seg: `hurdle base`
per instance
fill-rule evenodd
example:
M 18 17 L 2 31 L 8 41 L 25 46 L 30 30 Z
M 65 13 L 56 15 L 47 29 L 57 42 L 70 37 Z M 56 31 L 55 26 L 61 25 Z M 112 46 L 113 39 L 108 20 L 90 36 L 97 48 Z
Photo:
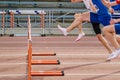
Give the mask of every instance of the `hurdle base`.
M 47 53 L 33 53 L 32 56 L 55 56 L 57 54 L 53 52 L 54 53 L 48 52 L 50 53 L 45 52 Z
M 0 36 L 5 36 L 2 34 L 0 34 Z
M 47 35 L 45 34 L 41 34 L 42 37 L 45 37 Z
M 31 74 L 33 76 L 64 76 L 64 71 L 32 71 Z
M 15 35 L 13 34 L 8 35 L 11 37 L 12 37 Z
M 31 60 L 32 65 L 56 65 L 60 64 L 60 61 L 58 60 Z

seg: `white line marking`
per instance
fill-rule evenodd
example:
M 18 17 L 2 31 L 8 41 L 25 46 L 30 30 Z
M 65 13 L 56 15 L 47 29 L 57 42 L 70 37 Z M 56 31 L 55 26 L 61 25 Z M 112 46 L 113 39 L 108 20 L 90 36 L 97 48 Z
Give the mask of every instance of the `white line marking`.
M 79 64 L 83 65 L 92 64 L 90 65 L 95 64 L 119 64 L 120 66 L 120 62 L 60 62 L 61 66 L 63 64 Z
M 94 76 L 107 75 L 108 74 L 116 76 L 120 76 L 120 72 L 118 75 L 118 73 L 114 74 L 110 73 L 112 74 L 108 73 L 104 74 L 106 73 L 98 73 L 100 74 L 96 73 L 87 74 L 83 74 L 77 73 L 79 74 L 75 73 L 77 74 L 65 74 L 65 76 L 90 76 L 88 75 Z
M 0 77 L 5 77 L 8 76 L 6 77 L 13 76 L 27 76 L 27 74 L 6 74 L 4 75 L 0 75 Z
M 63 65 L 66 64 L 79 64 L 83 65 L 92 64 L 90 65 L 95 64 L 120 64 L 120 62 L 64 62 L 60 61 L 61 66 L 63 63 Z M 0 65 L 27 65 L 27 61 L 26 63 L 1 63 Z
M 0 65 L 27 65 L 27 63 L 0 63 Z
M 55 55 L 62 56 L 86 56 L 87 58 L 88 54 L 90 56 L 96 55 L 94 56 L 104 56 L 108 54 L 96 54 L 96 52 L 92 52 L 92 54 L 90 53 L 80 54 L 82 53 L 78 54 L 75 54 L 71 53 L 67 54 L 69 53 L 65 54 L 67 53 L 63 54 L 60 54 L 63 52 L 60 53 Z M 79 52 L 78 51 L 78 53 L 79 53 Z M 84 52 L 83 51 L 83 53 L 84 53 Z M 93 55 L 93 53 L 94 53 L 94 54 Z
M 19 57 L 23 56 L 27 56 L 27 53 L 17 54 L 19 53 L 15 54 L 16 53 L 12 54 L 1 54 L 0 57 L 3 56 L 21 56 Z

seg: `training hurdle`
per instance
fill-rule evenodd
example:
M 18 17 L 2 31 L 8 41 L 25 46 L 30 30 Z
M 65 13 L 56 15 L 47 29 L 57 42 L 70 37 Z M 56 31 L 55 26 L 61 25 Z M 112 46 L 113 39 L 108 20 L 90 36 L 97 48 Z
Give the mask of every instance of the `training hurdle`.
M 10 37 L 13 37 L 14 35 L 14 14 L 11 10 L 10 15 L 10 27 L 12 31 L 12 34 L 11 32 Z
M 64 72 L 59 70 L 51 71 L 32 71 L 32 65 L 47 65 L 60 64 L 59 60 L 32 60 L 32 56 L 54 56 L 57 54 L 53 53 L 49 53 L 51 54 L 47 53 L 45 54 L 41 53 L 43 54 L 37 53 L 38 54 L 32 53 L 32 42 L 31 31 L 31 27 L 30 16 L 28 16 L 28 80 L 31 80 L 32 78 L 32 76 L 63 76 L 64 74 Z
M 40 21 L 41 21 L 40 29 L 41 27 L 42 32 L 41 36 L 46 36 L 44 32 L 46 31 L 44 31 L 44 27 L 45 15 L 46 13 L 43 11 L 42 10 L 40 15 L 41 19 Z
M 9 12 L 11 17 L 10 20 L 11 28 L 13 29 L 13 33 L 14 33 L 14 15 L 39 15 L 40 17 L 40 33 L 41 31 L 40 36 L 45 36 L 45 28 L 44 30 L 45 26 L 45 22 L 44 24 L 45 18 L 45 14 L 47 13 L 43 10 L 10 10 L 7 12 Z M 12 34 L 13 35 L 14 37 L 14 34 Z
M 1 32 L 0 36 L 1 36 L 5 35 L 5 16 L 6 12 L 5 11 L 1 11 L 0 13 L 2 16 L 2 21 Z

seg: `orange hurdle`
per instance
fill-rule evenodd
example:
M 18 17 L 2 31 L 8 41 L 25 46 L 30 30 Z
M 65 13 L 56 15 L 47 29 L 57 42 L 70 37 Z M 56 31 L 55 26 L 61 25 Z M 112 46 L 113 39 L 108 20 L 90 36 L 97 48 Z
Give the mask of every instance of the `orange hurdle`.
M 4 28 L 5 30 L 5 12 L 3 10 L 1 14 L 2 14 L 2 34 L 1 32 L 0 36 L 3 36 L 5 32 Z
M 31 80 L 31 73 L 32 67 L 31 66 L 32 54 L 32 44 L 31 33 L 31 29 L 30 16 L 28 16 L 28 80 Z
M 42 64 L 47 65 L 45 64 L 49 65 L 56 64 L 60 64 L 59 60 L 32 60 L 32 65 L 41 65 Z
M 63 76 L 64 74 L 64 72 L 62 71 L 34 71 L 30 74 L 33 76 Z
M 46 13 L 43 11 L 41 11 L 40 15 L 40 19 L 41 23 L 40 27 L 42 31 L 42 32 L 41 36 L 44 37 L 42 36 L 47 36 L 45 35 L 44 26 L 45 26 L 44 23 L 45 19 L 44 18 Z
M 14 14 L 11 10 L 10 15 L 10 26 L 12 30 L 12 34 L 10 34 L 11 37 L 14 36 Z
M 28 16 L 28 80 L 31 80 L 32 78 L 32 76 L 63 76 L 64 74 L 64 72 L 62 71 L 32 71 L 32 65 L 45 65 L 56 64 L 60 64 L 59 60 L 32 60 L 32 43 L 31 33 L 31 29 L 30 16 Z M 56 55 L 52 53 L 53 54 L 47 54 L 49 53 L 45 54 L 42 54 L 43 55 L 48 55 L 46 56 L 51 55 Z M 33 54 L 34 56 L 38 56 L 41 55 L 41 54 Z
M 33 53 L 32 56 L 55 56 L 57 54 L 53 52 L 54 53 Z

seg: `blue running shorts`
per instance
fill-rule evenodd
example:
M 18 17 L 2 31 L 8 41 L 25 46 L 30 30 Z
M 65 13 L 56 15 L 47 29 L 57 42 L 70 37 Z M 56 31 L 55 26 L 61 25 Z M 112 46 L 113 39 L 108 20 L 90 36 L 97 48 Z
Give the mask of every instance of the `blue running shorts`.
M 111 15 L 109 14 L 103 15 L 99 15 L 96 13 L 90 12 L 90 22 L 93 23 L 100 23 L 105 26 L 110 25 Z
M 114 28 L 115 26 L 115 30 L 116 34 L 120 34 L 120 24 L 115 24 Z

